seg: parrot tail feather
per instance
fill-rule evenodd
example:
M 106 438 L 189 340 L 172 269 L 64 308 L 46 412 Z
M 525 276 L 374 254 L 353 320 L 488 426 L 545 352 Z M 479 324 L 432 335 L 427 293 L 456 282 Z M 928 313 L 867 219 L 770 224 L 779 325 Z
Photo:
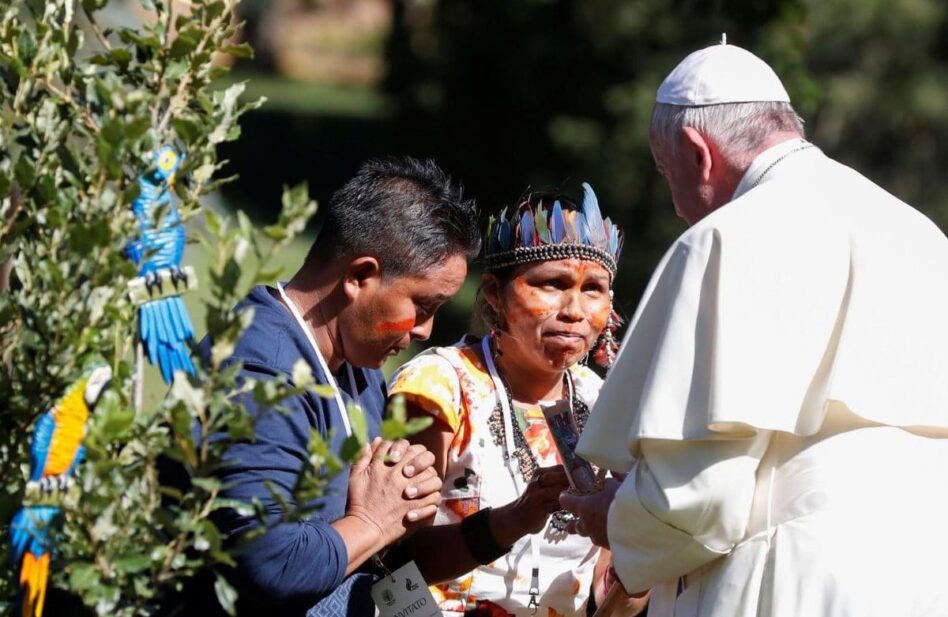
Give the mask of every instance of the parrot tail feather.
M 189 342 L 194 338 L 193 325 L 182 300 L 179 296 L 173 296 L 146 303 L 140 307 L 139 318 L 139 328 L 140 338 L 146 350 L 150 362 L 159 366 L 165 382 L 171 384 L 175 370 L 182 370 L 192 375 L 196 372 L 190 355 Z
M 22 617 L 41 617 L 45 600 L 49 568 L 50 556 L 48 552 L 38 557 L 31 552 L 27 552 L 24 556 L 20 572 L 20 576 Z

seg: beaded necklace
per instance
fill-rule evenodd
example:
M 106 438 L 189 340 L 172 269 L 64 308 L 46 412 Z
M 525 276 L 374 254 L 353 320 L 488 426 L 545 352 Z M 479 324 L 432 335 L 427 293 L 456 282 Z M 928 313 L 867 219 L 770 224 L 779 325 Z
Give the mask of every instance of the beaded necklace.
M 527 483 L 536 478 L 539 468 L 537 459 L 527 441 L 519 422 L 516 417 L 511 417 L 511 423 L 515 447 L 514 452 L 506 453 L 506 439 L 503 407 L 499 399 L 487 421 L 495 444 L 505 449 L 505 456 L 512 456 L 516 457 L 520 472 Z M 578 433 L 582 432 L 589 413 L 588 406 L 577 395 L 574 381 L 570 371 L 566 370 L 563 377 L 563 387 L 569 400 L 570 418 Z M 551 515 L 550 525 L 556 531 L 565 533 L 567 524 L 574 518 L 567 510 L 560 510 Z M 510 387 L 503 375 L 498 370 L 498 375 L 504 385 L 506 397 L 511 414 L 515 413 L 516 407 L 513 400 Z

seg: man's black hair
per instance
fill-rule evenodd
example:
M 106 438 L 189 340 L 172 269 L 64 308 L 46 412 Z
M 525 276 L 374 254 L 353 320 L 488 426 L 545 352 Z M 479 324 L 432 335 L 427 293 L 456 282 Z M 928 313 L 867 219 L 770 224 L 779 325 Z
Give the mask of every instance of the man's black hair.
M 422 160 L 409 157 L 387 157 L 369 160 L 362 165 L 357 174 L 333 195 L 325 211 L 324 223 L 306 259 L 306 267 L 317 261 L 324 262 L 335 258 L 371 255 L 379 259 L 384 277 L 421 273 L 450 254 L 463 254 L 468 260 L 477 255 L 480 245 L 477 208 L 474 201 L 464 197 L 462 184 L 449 177 L 431 158 Z

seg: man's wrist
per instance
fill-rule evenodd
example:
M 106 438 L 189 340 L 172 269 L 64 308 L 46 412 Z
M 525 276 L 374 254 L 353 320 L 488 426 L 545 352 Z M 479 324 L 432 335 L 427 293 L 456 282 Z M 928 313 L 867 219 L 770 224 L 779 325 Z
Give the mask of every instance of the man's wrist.
M 343 518 L 349 520 L 353 526 L 359 529 L 365 540 L 383 546 L 388 545 L 387 535 L 382 527 L 370 516 L 364 512 L 358 509 L 350 509 Z

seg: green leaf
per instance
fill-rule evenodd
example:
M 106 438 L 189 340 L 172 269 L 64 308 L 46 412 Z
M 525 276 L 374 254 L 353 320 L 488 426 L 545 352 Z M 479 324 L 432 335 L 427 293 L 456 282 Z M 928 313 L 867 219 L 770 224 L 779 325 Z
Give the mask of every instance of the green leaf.
M 360 442 L 358 438 L 354 435 L 345 438 L 340 450 L 340 457 L 347 462 L 354 462 L 358 457 L 362 450 L 364 443 Z
M 18 57 L 26 64 L 30 64 L 37 49 L 36 42 L 31 32 L 25 29 L 20 31 L 16 43 Z
M 299 358 L 294 364 L 292 370 L 292 382 L 296 387 L 305 388 L 314 384 L 314 379 L 310 365 L 305 359 Z
M 389 419 L 383 421 L 381 427 L 381 435 L 383 439 L 391 441 L 403 438 L 406 436 L 407 432 L 404 424 L 395 420 Z
M 108 53 L 113 61 L 124 70 L 125 68 L 126 70 L 132 59 L 132 56 L 128 49 L 121 47 L 115 47 Z
M 26 188 L 31 186 L 35 177 L 35 167 L 32 160 L 28 157 L 22 156 L 17 159 L 14 168 L 16 181 L 21 187 Z
M 336 393 L 336 388 L 328 384 L 315 384 L 310 387 L 309 390 L 314 393 L 323 398 L 330 399 L 334 398 Z
M 113 566 L 120 572 L 131 574 L 145 570 L 150 565 L 151 561 L 148 555 L 133 553 L 129 553 L 116 558 L 113 562 Z
M 187 61 L 183 59 L 180 59 L 169 62 L 164 75 L 165 79 L 170 82 L 175 82 L 181 78 L 188 70 L 188 65 Z
M 281 241 L 287 239 L 289 236 L 285 228 L 279 225 L 271 225 L 264 227 L 264 232 L 268 238 L 277 241 Z
M 236 615 L 236 607 L 237 593 L 233 586 L 224 578 L 218 574 L 214 585 L 215 591 L 218 601 L 223 609 L 232 617 Z
M 219 490 L 222 485 L 221 481 L 214 477 L 193 477 L 191 481 L 196 486 L 209 493 Z
M 183 402 L 187 408 L 196 410 L 203 409 L 205 405 L 204 394 L 203 390 L 192 386 L 188 377 L 182 372 L 175 372 L 171 390 L 171 395 L 173 399 Z
M 254 54 L 252 46 L 247 43 L 240 43 L 242 44 L 226 46 L 221 49 L 222 52 L 230 55 L 236 58 L 253 58 Z
M 212 503 L 213 510 L 224 509 L 233 509 L 239 516 L 250 517 L 254 516 L 254 509 L 252 505 L 240 500 L 221 498 L 216 498 Z
M 96 406 L 96 416 L 100 419 L 98 425 L 103 441 L 107 443 L 117 440 L 124 436 L 134 422 L 135 417 L 134 410 L 123 407 L 120 397 L 114 390 L 107 390 L 101 396 Z
M 406 435 L 409 436 L 416 434 L 426 429 L 433 424 L 434 418 L 429 416 L 427 417 L 420 417 L 409 420 L 406 424 Z
M 139 34 L 136 30 L 129 28 L 121 28 L 118 32 L 118 36 L 122 42 L 144 50 L 153 49 L 158 50 L 161 46 L 161 42 L 157 35 L 144 29 L 141 31 L 148 34 Z
M 171 426 L 175 433 L 180 436 L 190 435 L 191 427 L 191 416 L 187 409 L 182 405 L 179 404 L 174 406 L 171 410 Z
M 92 12 L 99 10 L 107 4 L 108 0 L 83 0 L 82 5 L 85 11 Z
M 78 562 L 72 564 L 68 567 L 71 587 L 79 591 L 96 588 L 100 580 L 100 576 L 93 563 L 84 563 Z
M 223 228 L 221 217 L 211 208 L 205 208 L 203 211 L 205 222 L 208 230 L 212 235 L 217 236 L 221 235 L 222 228 Z
M 327 477 L 331 477 L 341 472 L 344 467 L 343 463 L 333 452 L 328 441 L 315 429 L 310 429 L 310 441 L 308 445 L 309 461 L 313 472 L 321 474 L 320 478 Z
M 255 428 L 253 420 L 249 413 L 243 412 L 238 412 L 231 417 L 227 425 L 228 434 L 232 440 L 249 440 L 255 438 Z
M 197 46 L 200 40 L 200 32 L 195 32 L 193 28 L 179 32 L 171 45 L 170 52 L 170 57 L 176 60 L 183 58 L 192 52 Z
M 354 403 L 350 402 L 347 408 L 348 415 L 353 434 L 359 441 L 360 444 L 368 443 L 368 424 L 364 412 Z
M 205 23 L 209 23 L 222 14 L 225 8 L 225 3 L 221 0 L 214 0 L 206 2 L 204 9 L 205 11 Z
M 182 116 L 177 116 L 171 120 L 172 126 L 179 137 L 188 145 L 195 143 L 202 135 L 204 131 L 198 120 Z
M 222 340 L 216 340 L 212 346 L 211 355 L 212 366 L 216 368 L 220 366 L 223 362 L 232 356 L 236 345 L 234 341 L 224 339 Z

